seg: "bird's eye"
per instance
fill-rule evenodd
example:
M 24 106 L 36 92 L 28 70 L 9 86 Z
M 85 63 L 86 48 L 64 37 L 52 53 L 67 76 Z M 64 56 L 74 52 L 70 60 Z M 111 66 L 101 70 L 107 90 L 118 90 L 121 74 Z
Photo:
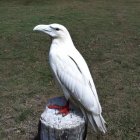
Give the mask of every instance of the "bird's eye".
M 57 31 L 61 30 L 59 28 L 55 28 L 56 32 Z

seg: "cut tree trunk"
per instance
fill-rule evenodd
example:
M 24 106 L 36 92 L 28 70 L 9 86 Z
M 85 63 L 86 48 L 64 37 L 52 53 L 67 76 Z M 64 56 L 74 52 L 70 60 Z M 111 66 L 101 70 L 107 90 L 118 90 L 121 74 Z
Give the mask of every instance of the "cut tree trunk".
M 86 125 L 84 117 L 81 112 L 81 111 L 76 108 L 75 107 L 75 106 L 70 105 L 70 112 L 68 115 L 64 116 L 61 114 L 57 114 L 58 110 L 53 109 L 49 109 L 47 106 L 51 104 L 52 105 L 57 105 L 64 106 L 66 103 L 66 101 L 64 97 L 57 97 L 55 98 L 49 99 L 48 103 L 46 107 L 46 108 L 42 114 L 40 120 L 41 125 L 39 126 L 41 127 L 40 132 L 40 139 L 43 140 L 85 140 L 86 138 L 87 129 L 87 125 Z

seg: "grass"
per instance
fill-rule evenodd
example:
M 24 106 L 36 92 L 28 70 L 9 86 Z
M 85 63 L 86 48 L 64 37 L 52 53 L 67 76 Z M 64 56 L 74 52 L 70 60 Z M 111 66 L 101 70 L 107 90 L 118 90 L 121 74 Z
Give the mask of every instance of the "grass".
M 86 60 L 89 66 L 94 79 L 103 109 L 103 115 L 108 125 L 108 133 L 104 136 L 100 136 L 100 140 L 123 140 L 134 140 L 139 139 L 140 135 L 139 119 L 140 113 L 139 109 L 140 77 L 140 20 L 139 16 L 140 12 L 140 4 L 139 0 L 109 0 L 105 1 L 91 0 L 71 0 L 59 2 L 55 0 L 24 0 L 20 1 L 14 0 L 6 0 L 8 1 L 0 0 L 0 7 L 0 73 L 0 139 L 4 140 L 11 139 L 17 140 L 20 139 L 30 139 L 34 138 L 37 132 L 37 126 L 39 118 L 45 107 L 48 98 L 58 95 L 57 87 L 54 87 L 52 75 L 48 63 L 48 54 L 50 43 L 50 39 L 43 34 L 35 33 L 31 30 L 38 24 L 59 23 L 65 25 L 69 30 L 77 48 L 82 54 Z M 88 140 L 96 139 L 96 136 L 89 129 L 88 136 Z

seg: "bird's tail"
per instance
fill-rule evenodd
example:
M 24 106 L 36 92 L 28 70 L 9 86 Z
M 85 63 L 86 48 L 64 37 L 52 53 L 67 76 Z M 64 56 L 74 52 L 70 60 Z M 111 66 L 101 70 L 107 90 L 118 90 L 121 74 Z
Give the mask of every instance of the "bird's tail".
M 92 126 L 95 132 L 99 132 L 100 131 L 104 133 L 106 133 L 107 130 L 105 125 L 106 123 L 104 119 L 101 114 L 99 115 L 95 115 L 91 113 L 88 113 L 87 115 L 88 119 Z

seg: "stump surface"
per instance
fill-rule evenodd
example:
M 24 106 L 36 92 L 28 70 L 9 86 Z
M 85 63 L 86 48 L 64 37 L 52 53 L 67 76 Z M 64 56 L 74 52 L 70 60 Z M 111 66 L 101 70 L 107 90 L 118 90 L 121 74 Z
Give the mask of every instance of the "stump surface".
M 58 110 L 53 109 L 49 109 L 47 106 L 51 104 L 51 105 L 53 104 L 63 106 L 66 104 L 66 101 L 64 97 L 58 97 L 50 99 L 49 98 L 48 104 L 46 107 L 45 111 L 42 114 L 40 119 L 41 123 L 41 130 L 40 137 L 41 135 L 41 140 L 83 140 L 85 139 L 86 131 L 86 126 L 84 118 L 80 110 L 79 110 L 74 106 L 70 105 L 70 112 L 68 115 L 64 116 L 61 114 L 57 114 L 58 112 Z

